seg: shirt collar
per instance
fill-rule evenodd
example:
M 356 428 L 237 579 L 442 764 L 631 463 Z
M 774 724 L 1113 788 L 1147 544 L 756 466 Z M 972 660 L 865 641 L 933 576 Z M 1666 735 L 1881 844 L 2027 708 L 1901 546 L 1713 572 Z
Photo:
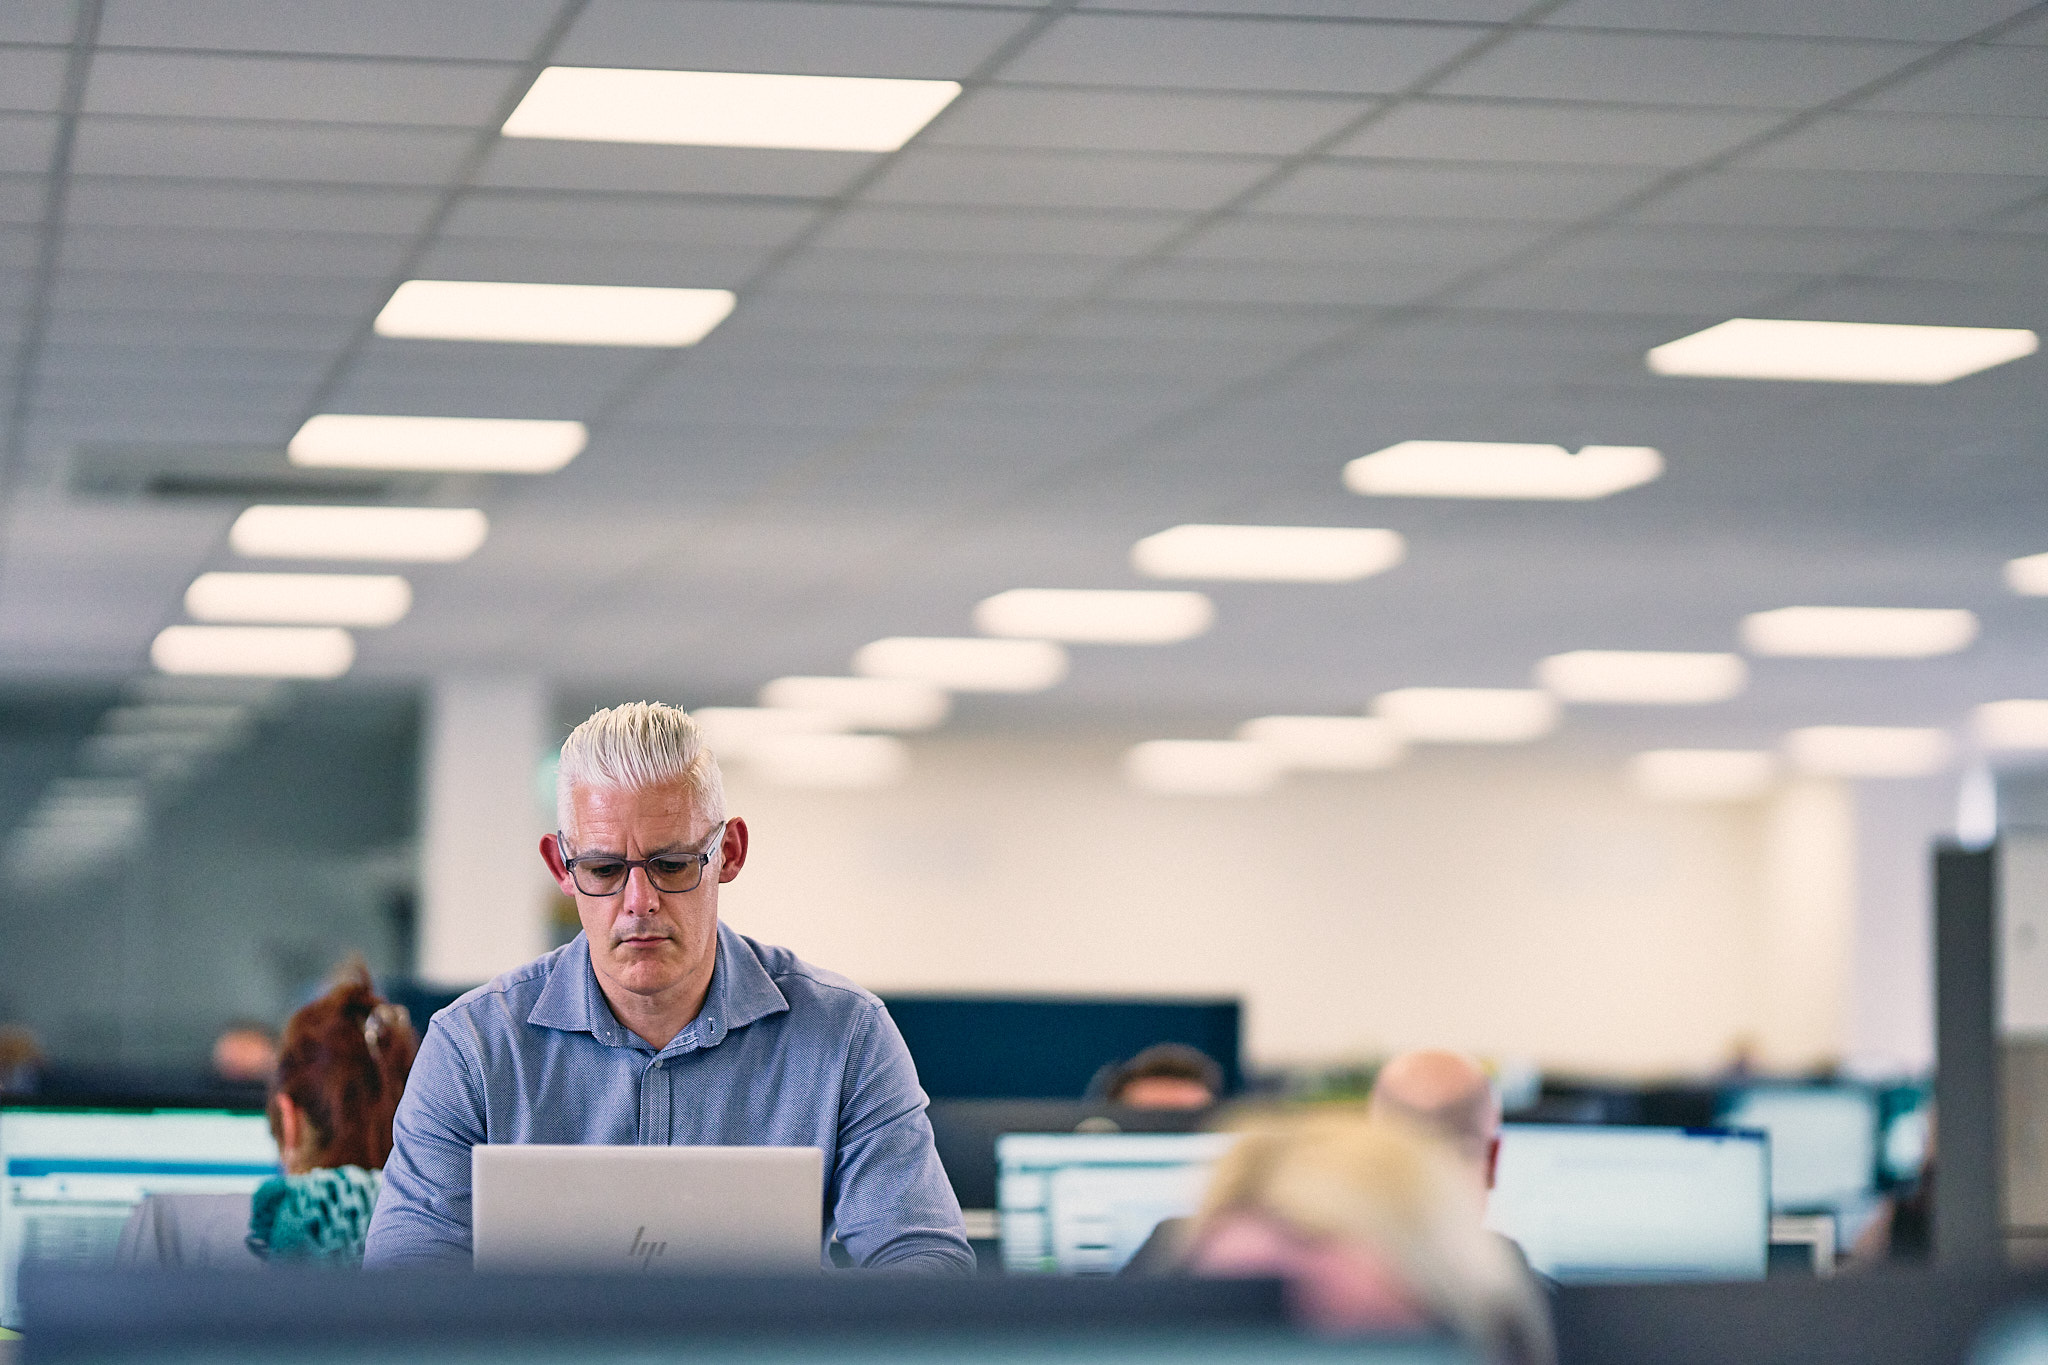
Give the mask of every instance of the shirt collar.
M 788 1002 L 747 940 L 720 921 L 713 977 L 701 1012 L 664 1051 L 715 1046 L 732 1030 L 789 1009 Z M 558 960 L 528 1017 L 529 1024 L 590 1034 L 610 1046 L 636 1047 L 640 1042 L 616 1020 L 604 999 L 592 967 L 587 937 L 580 932 Z

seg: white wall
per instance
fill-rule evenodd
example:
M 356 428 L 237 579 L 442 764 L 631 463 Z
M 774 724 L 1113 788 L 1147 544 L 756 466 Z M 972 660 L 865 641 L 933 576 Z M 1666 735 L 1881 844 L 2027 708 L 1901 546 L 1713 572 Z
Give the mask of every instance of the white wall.
M 1429 751 L 1386 775 L 1297 779 L 1263 798 L 1163 798 L 1127 790 L 1117 772 L 1120 745 L 944 738 L 917 742 L 914 777 L 901 788 L 850 794 L 765 788 L 737 766 L 727 774 L 733 812 L 749 819 L 755 843 L 748 869 L 723 894 L 728 922 L 880 990 L 1242 993 L 1248 1004 L 1248 1051 L 1255 1061 L 1326 1060 L 1433 1042 L 1560 1067 L 1643 1073 L 1712 1068 L 1746 1035 L 1785 1061 L 1842 1047 L 1839 966 L 1833 1030 L 1771 1006 L 1767 809 L 1657 806 L 1632 796 L 1615 765 L 1576 764 L 1528 752 Z M 1839 924 L 1824 931 L 1844 954 L 1850 934 Z M 1821 896 L 1847 914 L 1838 879 Z

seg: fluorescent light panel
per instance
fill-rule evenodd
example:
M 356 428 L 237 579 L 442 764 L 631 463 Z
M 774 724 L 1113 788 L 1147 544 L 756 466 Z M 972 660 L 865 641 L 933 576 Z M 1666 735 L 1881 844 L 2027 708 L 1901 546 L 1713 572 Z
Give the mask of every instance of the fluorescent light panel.
M 1775 755 L 1763 750 L 1664 749 L 1638 753 L 1629 763 L 1631 784 L 1642 794 L 1654 800 L 1685 803 L 1726 803 L 1754 800 L 1767 792 L 1776 778 L 1778 764 Z
M 855 653 L 852 663 L 855 672 L 869 677 L 919 680 L 950 691 L 973 692 L 1025 693 L 1048 689 L 1066 678 L 1069 667 L 1068 652 L 1057 643 L 1043 640 L 966 637 L 889 637 L 868 643 Z
M 1744 644 L 1752 653 L 1770 656 L 1848 658 L 1928 658 L 1961 651 L 1976 638 L 1978 619 L 1968 610 L 1949 609 L 1794 606 L 1745 616 L 1741 626 Z
M 411 280 L 400 285 L 374 322 L 375 333 L 386 337 L 633 347 L 680 347 L 696 344 L 731 313 L 737 297 L 729 290 L 711 289 L 429 280 Z
M 1726 653 L 1584 650 L 1550 656 L 1537 664 L 1536 681 L 1566 702 L 1662 705 L 1706 704 L 1726 700 L 1738 694 L 1746 684 L 1747 668 L 1740 655 Z
M 1399 763 L 1406 751 L 1402 736 L 1391 723 L 1377 718 L 1357 716 L 1275 715 L 1248 720 L 1236 731 L 1237 740 L 1262 745 L 1275 753 L 1286 768 L 1307 771 L 1366 771 L 1386 769 Z
M 545 68 L 502 127 L 506 137 L 709 146 L 867 152 L 897 151 L 961 92 L 957 82 L 937 80 L 554 66 Z
M 195 620 L 211 622 L 318 624 L 365 627 L 386 627 L 403 618 L 411 608 L 412 594 L 406 579 L 393 575 L 306 574 L 208 572 L 197 577 L 185 594 L 185 609 Z
M 2033 750 L 2048 749 L 2048 700 L 2030 699 L 2014 699 L 1986 703 L 1975 708 L 1973 715 L 1973 727 L 1980 744 L 1990 749 Z
M 814 734 L 783 734 L 762 737 L 746 746 L 743 757 L 747 770 L 773 785 L 804 788 L 852 790 L 883 787 L 898 784 L 909 774 L 909 751 L 901 740 L 884 735 Z
M 1649 447 L 1586 446 L 1575 455 L 1556 445 L 1410 440 L 1350 461 L 1344 471 L 1345 487 L 1360 495 L 1543 500 L 1593 500 L 1650 482 L 1663 472 L 1661 452 Z
M 974 626 L 990 635 L 1091 643 L 1162 644 L 1179 642 L 1203 634 L 1214 621 L 1213 603 L 1201 593 L 1182 591 L 1053 589 L 1015 589 L 987 598 L 975 607 Z
M 287 446 L 292 464 L 309 467 L 537 474 L 553 472 L 568 464 L 587 444 L 587 430 L 581 422 L 560 420 L 337 414 L 321 414 L 308 419 Z
M 1546 691 L 1518 689 L 1417 687 L 1392 690 L 1374 699 L 1372 713 L 1389 722 L 1408 739 L 1419 742 L 1507 744 L 1531 741 L 1546 735 L 1557 725 L 1560 714 L 1558 702 Z
M 2048 596 L 2048 552 L 2012 559 L 2005 565 L 2005 579 L 2010 590 L 2016 594 L 2028 596 Z
M 185 674 L 310 678 L 324 679 L 340 676 L 353 665 L 355 650 L 350 633 L 337 627 L 177 625 L 161 630 L 151 646 L 151 661 L 164 673 Z
M 762 688 L 758 699 L 764 708 L 819 712 L 842 718 L 847 729 L 924 730 L 942 723 L 951 708 L 947 692 L 931 684 L 913 680 L 863 677 L 791 676 L 771 681 Z
M 1915 777 L 1935 773 L 1947 765 L 1955 747 L 1946 731 L 1933 728 L 1865 726 L 1815 726 L 1792 731 L 1785 737 L 1784 748 L 1789 759 L 1801 770 L 1818 775 L 1867 778 Z
M 2034 353 L 2039 340 L 2031 330 L 2013 329 L 1736 318 L 1648 351 L 1646 365 L 1658 374 L 1788 381 L 1931 385 L 1945 383 Z
M 1141 539 L 1132 549 L 1131 561 L 1138 572 L 1152 578 L 1287 582 L 1338 583 L 1360 580 L 1396 566 L 1405 557 L 1405 541 L 1392 530 L 1365 528 L 1183 524 Z
M 768 707 L 701 707 L 690 712 L 707 744 L 719 755 L 736 756 L 763 739 L 785 735 L 831 733 L 849 728 L 844 716 L 831 712 Z
M 1222 796 L 1255 794 L 1272 788 L 1283 774 L 1280 757 L 1265 745 L 1240 741 L 1198 740 L 1157 740 L 1137 744 L 1127 751 L 1122 768 L 1129 784 L 1157 794 Z
M 239 555 L 255 558 L 290 558 L 411 562 L 457 562 L 476 552 L 488 534 L 488 522 L 482 510 L 467 508 L 433 508 L 255 505 L 240 514 L 230 530 L 229 545 Z

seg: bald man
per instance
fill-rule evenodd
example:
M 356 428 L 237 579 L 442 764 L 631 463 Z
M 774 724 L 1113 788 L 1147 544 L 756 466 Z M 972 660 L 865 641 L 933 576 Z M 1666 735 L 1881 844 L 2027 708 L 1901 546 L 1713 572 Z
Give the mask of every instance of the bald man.
M 1374 1116 L 1392 1116 L 1420 1126 L 1445 1140 L 1474 1172 L 1485 1190 L 1493 1188 L 1500 1144 L 1501 1105 L 1484 1070 L 1469 1056 L 1446 1050 L 1418 1050 L 1399 1055 L 1384 1065 L 1378 1074 L 1368 1104 Z

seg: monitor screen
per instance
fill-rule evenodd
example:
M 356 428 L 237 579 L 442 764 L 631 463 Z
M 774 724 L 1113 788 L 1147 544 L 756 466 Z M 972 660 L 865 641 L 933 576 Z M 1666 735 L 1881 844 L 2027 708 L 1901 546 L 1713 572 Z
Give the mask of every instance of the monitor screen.
M 111 1261 L 127 1215 L 147 1195 L 161 1193 L 247 1193 L 278 1172 L 277 1152 L 265 1117 L 261 1112 L 157 1109 L 149 1110 L 23 1105 L 0 1108 L 0 1325 L 18 1327 L 17 1276 L 24 1260 L 82 1266 Z
M 1639 1281 L 1762 1278 L 1766 1270 L 1769 1230 L 1769 1144 L 1763 1133 L 1720 1130 L 1508 1124 L 1503 1133 L 1495 1187 L 1489 1200 L 1487 1225 L 1519 1243 L 1534 1269 L 1561 1282 Z
M 1772 1204 L 1780 1212 L 1831 1210 L 1871 1193 L 1876 1180 L 1878 1119 L 1876 1096 L 1866 1088 L 1842 1085 L 1812 1086 L 1751 1086 L 1731 1092 L 1722 1104 L 1718 1121 L 1726 1127 L 1763 1130 L 1770 1136 Z
M 1062 1134 L 1006 1134 L 996 1141 L 999 1170 L 998 1202 L 1002 1265 L 1007 1272 L 1113 1275 L 1126 1264 L 1163 1220 L 1196 1212 L 1212 1165 L 1236 1139 L 1228 1134 L 1116 1133 L 1070 1133 Z

